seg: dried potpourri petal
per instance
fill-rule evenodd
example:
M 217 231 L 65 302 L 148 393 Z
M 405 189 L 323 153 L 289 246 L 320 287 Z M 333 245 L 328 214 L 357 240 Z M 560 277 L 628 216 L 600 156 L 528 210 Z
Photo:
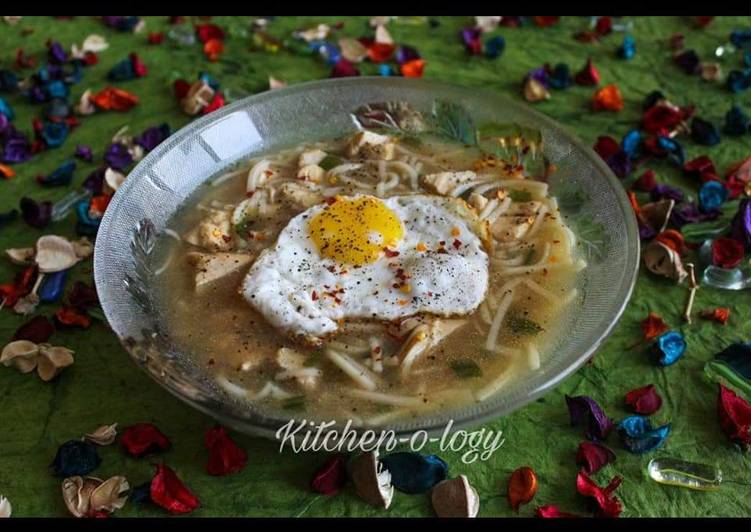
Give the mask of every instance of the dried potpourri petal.
M 668 331 L 669 327 L 664 321 L 662 317 L 651 311 L 646 318 L 641 323 L 642 332 L 645 340 L 651 340 Z
M 600 517 L 618 517 L 623 509 L 621 501 L 613 493 L 621 483 L 623 479 L 619 476 L 614 477 L 606 487 L 602 488 L 597 485 L 593 480 L 588 477 L 586 473 L 580 471 L 577 476 L 576 484 L 577 490 L 580 494 L 587 498 L 594 510 L 595 516 Z
M 13 366 L 22 373 L 29 373 L 36 369 L 38 358 L 39 349 L 36 344 L 27 340 L 16 340 L 6 345 L 0 354 L 0 363 L 7 367 Z
M 415 59 L 410 61 L 403 63 L 400 67 L 401 72 L 404 77 L 409 77 L 418 78 L 422 77 L 424 71 L 425 63 L 424 59 Z
M 411 452 L 397 452 L 382 456 L 379 460 L 391 475 L 391 482 L 395 489 L 407 493 L 414 494 L 426 492 L 434 486 L 447 478 L 448 466 L 441 458 L 435 455 L 424 456 L 419 453 Z
M 47 342 L 55 330 L 54 325 L 48 317 L 44 316 L 36 316 L 19 327 L 13 335 L 12 340 L 27 340 L 39 344 Z
M 651 353 L 653 357 L 659 365 L 666 366 L 670 365 L 674 363 L 684 355 L 687 346 L 686 342 L 681 333 L 674 331 L 669 331 L 659 336 L 651 346 Z
M 718 210 L 728 198 L 729 192 L 722 182 L 711 180 L 704 183 L 699 190 L 699 203 L 700 207 L 703 212 L 712 212 Z
M 581 517 L 577 515 L 561 511 L 556 505 L 547 505 L 538 507 L 535 512 L 536 517 L 541 518 L 576 518 Z
M 591 59 L 588 59 L 586 64 L 580 71 L 575 74 L 574 78 L 575 84 L 586 86 L 595 86 L 599 84 L 600 80 L 600 74 L 598 69 L 594 65 Z
M 729 319 L 730 313 L 730 309 L 725 307 L 719 307 L 712 309 L 702 310 L 700 313 L 700 317 L 709 320 L 725 325 Z
M 538 487 L 537 476 L 532 468 L 526 466 L 516 469 L 510 476 L 507 489 L 507 497 L 510 505 L 517 513 L 520 506 L 529 502 L 533 499 L 537 492 Z
M 717 410 L 722 430 L 730 440 L 732 442 L 740 447 L 742 451 L 746 452 L 751 444 L 751 405 L 732 390 L 720 384 L 719 393 L 717 403 Z
M 712 260 L 714 265 L 722 268 L 731 269 L 739 265 L 745 256 L 745 252 L 743 244 L 735 239 L 724 237 L 717 237 L 712 243 Z
M 37 360 L 37 372 L 39 376 L 43 381 L 48 382 L 52 380 L 65 368 L 74 363 L 73 351 L 64 347 L 54 346 L 47 344 L 41 344 L 39 347 L 39 356 Z
M 596 91 L 593 96 L 593 107 L 595 111 L 603 110 L 612 111 L 619 111 L 623 109 L 624 104 L 622 95 L 619 88 L 614 84 L 610 84 Z
M 330 458 L 315 472 L 311 482 L 312 491 L 326 495 L 332 495 L 337 493 L 347 482 L 345 455 L 337 455 Z
M 151 482 L 150 487 L 150 497 L 153 502 L 173 514 L 185 514 L 191 512 L 200 506 L 200 501 L 183 483 L 177 476 L 175 472 L 165 464 L 161 463 L 156 466 L 156 473 Z
M 637 415 L 633 415 L 622 420 L 617 427 L 617 431 L 623 440 L 624 446 L 629 452 L 636 454 L 641 454 L 661 447 L 669 434 L 671 429 L 671 424 L 669 423 L 654 429 L 653 428 L 649 419 L 643 416 Z
M 78 440 L 70 440 L 59 447 L 55 457 L 51 465 L 56 476 L 63 478 L 80 475 L 81 476 L 86 475 L 97 468 L 101 463 L 101 459 L 97 452 L 96 446 L 90 442 Z
M 76 165 L 74 161 L 66 161 L 65 163 L 56 169 L 48 176 L 37 176 L 36 181 L 44 186 L 66 186 L 70 184 L 73 178 L 73 172 L 75 171 Z
M 599 405 L 591 398 L 587 396 L 581 396 L 571 397 L 567 395 L 565 397 L 569 412 L 572 426 L 586 424 L 585 436 L 590 440 L 595 441 L 601 441 L 605 440 L 613 428 L 613 421 L 607 417 Z
M 36 228 L 41 229 L 47 226 L 51 222 L 52 204 L 50 201 L 37 202 L 32 199 L 27 197 L 23 197 L 20 202 L 20 209 L 23 220 L 29 225 Z
M 72 327 L 77 326 L 85 329 L 91 325 L 91 320 L 87 315 L 82 313 L 75 308 L 67 306 L 63 306 L 55 312 L 55 319 L 58 324 L 64 327 Z
M 138 103 L 138 97 L 124 90 L 112 87 L 107 87 L 101 91 L 90 96 L 90 101 L 100 109 L 105 110 L 128 111 Z
M 479 506 L 480 500 L 476 490 L 470 484 L 465 475 L 461 475 L 453 479 L 442 481 L 434 487 L 431 493 L 431 500 L 433 508 L 438 517 L 459 518 L 472 518 L 476 517 L 479 511 Z
M 224 427 L 218 426 L 206 431 L 205 442 L 206 446 L 209 450 L 209 458 L 206 467 L 208 473 L 215 476 L 222 476 L 238 472 L 244 469 L 247 462 L 247 453 L 234 442 L 226 432 Z
M 139 423 L 127 427 L 123 429 L 120 440 L 121 445 L 128 454 L 135 457 L 141 457 L 154 452 L 168 450 L 171 446 L 169 439 L 154 425 L 150 423 Z
M 576 456 L 576 464 L 580 466 L 588 474 L 594 474 L 606 465 L 615 461 L 615 454 L 611 449 L 604 445 L 597 443 L 584 441 L 579 444 Z
M 698 117 L 694 117 L 691 124 L 691 137 L 696 143 L 707 146 L 712 146 L 718 144 L 720 141 L 720 136 L 716 127 L 711 123 Z
M 667 245 L 654 239 L 650 244 L 645 247 L 643 251 L 643 259 L 646 267 L 651 272 L 674 280 L 680 283 L 686 278 L 687 274 L 681 259 L 680 254 Z
M 331 72 L 329 77 L 335 78 L 342 77 L 359 76 L 360 72 L 355 67 L 352 63 L 343 58 L 341 58 L 334 66 Z
M 662 406 L 662 399 L 656 390 L 654 385 L 649 385 L 635 389 L 627 393 L 625 397 L 626 404 L 631 410 L 637 414 L 646 415 L 650 415 L 656 412 Z
M 725 116 L 725 122 L 723 128 L 723 133 L 732 136 L 741 136 L 747 133 L 751 124 L 751 121 L 741 107 L 737 105 L 733 105 Z
M 104 425 L 99 427 L 92 432 L 84 435 L 84 439 L 97 445 L 104 446 L 112 444 L 115 440 L 117 435 L 117 423 L 109 425 Z
M 746 198 L 745 198 L 740 201 L 738 209 L 731 223 L 731 235 L 733 239 L 743 244 L 745 250 L 751 250 L 751 200 Z

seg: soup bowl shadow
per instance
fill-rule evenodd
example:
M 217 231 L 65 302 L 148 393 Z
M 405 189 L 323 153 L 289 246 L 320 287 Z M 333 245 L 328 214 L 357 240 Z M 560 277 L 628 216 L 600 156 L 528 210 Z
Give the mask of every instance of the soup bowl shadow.
M 578 369 L 610 334 L 631 296 L 639 265 L 639 239 L 636 221 L 622 185 L 598 155 L 553 120 L 511 99 L 481 90 L 417 79 L 361 77 L 310 82 L 259 94 L 230 104 L 193 122 L 167 139 L 139 162 L 112 199 L 99 228 L 94 255 L 95 282 L 106 319 L 134 362 L 163 387 L 191 406 L 240 431 L 271 438 L 291 419 L 301 418 L 293 412 L 263 410 L 233 397 L 217 385 L 206 370 L 174 346 L 159 313 L 154 287 L 158 281 L 160 239 L 168 238 L 164 231 L 175 212 L 203 183 L 259 154 L 279 150 L 303 143 L 332 138 L 358 130 L 351 113 L 361 106 L 378 102 L 403 101 L 427 115 L 436 101 L 460 104 L 475 121 L 508 123 L 539 130 L 542 135 L 541 156 L 557 169 L 548 179 L 552 194 L 572 198 L 563 217 L 578 237 L 589 260 L 577 283 L 580 295 L 576 312 L 567 312 L 564 330 L 539 369 L 510 384 L 485 401 L 392 422 L 378 428 L 406 437 L 419 430 L 438 435 L 451 419 L 455 428 L 466 428 L 507 414 L 545 394 Z

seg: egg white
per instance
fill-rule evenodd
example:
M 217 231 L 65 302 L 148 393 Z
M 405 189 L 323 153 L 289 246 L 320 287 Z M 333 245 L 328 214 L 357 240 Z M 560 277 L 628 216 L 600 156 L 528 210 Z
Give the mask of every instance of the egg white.
M 272 325 L 285 333 L 315 341 L 336 331 L 340 320 L 352 318 L 392 320 L 422 313 L 444 316 L 464 315 L 473 312 L 484 299 L 488 285 L 488 258 L 481 240 L 472 229 L 474 221 L 469 212 L 463 212 L 458 199 L 423 195 L 394 196 L 381 201 L 397 215 L 404 228 L 404 237 L 393 249 L 399 253 L 396 257 L 381 256 L 376 262 L 359 267 L 341 263 L 321 256 L 309 235 L 309 223 L 326 205 L 317 205 L 292 218 L 280 234 L 275 245 L 262 253 L 250 269 L 240 288 L 241 295 Z M 407 292 L 394 287 L 396 268 L 401 268 L 411 277 L 405 281 L 412 288 Z M 422 252 L 417 249 L 420 242 L 429 248 Z

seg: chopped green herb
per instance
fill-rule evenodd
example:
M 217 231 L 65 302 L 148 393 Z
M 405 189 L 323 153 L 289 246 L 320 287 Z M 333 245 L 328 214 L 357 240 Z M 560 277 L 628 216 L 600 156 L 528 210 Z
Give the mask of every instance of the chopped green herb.
M 336 156 L 332 155 L 327 155 L 319 164 L 320 167 L 327 171 L 341 164 L 342 163 L 342 159 Z
M 609 238 L 604 227 L 601 223 L 594 221 L 590 216 L 584 216 L 574 220 L 576 229 L 575 231 L 579 243 L 583 248 L 584 253 L 588 260 L 592 260 L 598 262 L 604 259 Z
M 435 101 L 433 106 L 432 115 L 432 120 L 435 131 L 438 134 L 467 145 L 475 145 L 477 141 L 474 123 L 468 112 L 460 105 L 455 103 L 442 101 Z
M 461 359 L 463 360 L 458 360 L 451 363 L 451 368 L 457 376 L 463 379 L 482 377 L 483 373 L 481 369 L 474 361 L 467 359 Z
M 283 400 L 281 403 L 281 405 L 284 410 L 305 410 L 305 396 L 296 396 Z
M 521 190 L 510 190 L 508 194 L 512 201 L 521 202 L 527 202 L 532 200 L 532 195 L 530 192 Z
M 534 335 L 538 334 L 544 330 L 539 324 L 527 318 L 511 315 L 506 318 L 505 325 L 514 333 L 526 335 Z
M 586 203 L 589 199 L 589 194 L 582 186 L 577 183 L 566 183 L 553 192 L 557 199 L 559 207 L 563 212 L 570 213 L 574 213 L 579 211 L 584 203 Z

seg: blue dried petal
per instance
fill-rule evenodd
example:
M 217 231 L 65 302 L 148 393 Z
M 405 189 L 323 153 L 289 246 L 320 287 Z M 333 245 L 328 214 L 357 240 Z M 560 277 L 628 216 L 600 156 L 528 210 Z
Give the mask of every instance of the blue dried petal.
M 150 494 L 151 490 L 151 481 L 147 481 L 140 485 L 131 488 L 131 490 L 128 499 L 130 502 L 141 503 L 151 502 L 151 498 Z
M 625 134 L 621 143 L 621 147 L 632 160 L 640 157 L 642 153 L 642 134 L 638 129 L 634 129 Z
M 743 56 L 744 64 L 747 67 L 751 67 L 751 51 L 746 51 Z
M 71 110 L 70 106 L 66 100 L 58 98 L 51 100 L 49 104 L 45 106 L 43 113 L 45 118 L 51 121 L 58 118 L 58 120 L 67 118 L 71 114 Z
M 691 128 L 691 136 L 693 140 L 699 144 L 707 146 L 712 146 L 718 144 L 720 141 L 720 135 L 716 127 L 712 123 L 697 117 L 692 119 Z
M 704 183 L 699 191 L 699 203 L 703 212 L 711 212 L 717 210 L 727 199 L 728 195 L 728 191 L 722 183 L 712 180 Z
M 40 135 L 48 147 L 53 148 L 59 147 L 67 138 L 69 131 L 69 125 L 65 122 L 48 122 L 44 124 Z
M 199 73 L 198 79 L 204 82 L 210 86 L 214 91 L 218 91 L 220 89 L 220 85 L 219 81 L 207 72 L 203 71 Z
M 96 445 L 88 441 L 76 440 L 70 440 L 59 447 L 51 466 L 56 477 L 65 478 L 72 476 L 81 476 L 86 475 L 93 471 L 100 465 L 102 461 L 97 452 Z
M 75 162 L 71 160 L 68 160 L 46 177 L 42 176 L 37 179 L 39 183 L 45 186 L 64 186 L 71 183 L 76 166 Z
M 102 220 L 89 217 L 89 200 L 85 200 L 78 203 L 76 207 L 76 212 L 78 217 L 78 221 L 76 225 L 76 231 L 79 235 L 88 236 L 95 236 Z
M 311 48 L 317 52 L 323 59 L 327 65 L 332 66 L 336 64 L 341 58 L 341 53 L 338 47 L 333 43 L 326 41 L 312 41 L 310 44 Z
M 58 80 L 54 80 L 46 84 L 43 89 L 46 99 L 50 99 L 59 98 L 64 99 L 69 96 L 69 89 L 67 85 L 62 81 Z
M 111 81 L 128 81 L 136 78 L 136 73 L 132 61 L 128 58 L 116 63 L 110 70 L 107 75 L 107 79 Z
M 730 42 L 734 45 L 739 48 L 744 48 L 751 47 L 751 30 L 735 30 L 730 35 Z
M 83 71 L 84 65 L 83 61 L 77 59 L 70 62 L 73 68 L 70 72 L 64 72 L 63 80 L 66 84 L 71 85 L 79 83 L 83 77 Z
M 657 139 L 658 145 L 667 152 L 670 159 L 675 163 L 683 167 L 685 160 L 685 153 L 682 145 L 673 139 L 665 136 L 658 136 Z
M 43 280 L 38 293 L 41 302 L 49 303 L 58 301 L 62 298 L 67 280 L 68 270 L 63 270 L 58 272 L 46 274 Z
M 506 45 L 505 40 L 502 36 L 498 35 L 488 40 L 485 44 L 485 54 L 488 58 L 495 59 L 499 57 L 503 54 Z
M 568 64 L 560 63 L 555 65 L 548 76 L 550 87 L 561 90 L 569 88 L 573 83 L 573 79 Z
M 424 456 L 418 453 L 410 452 L 398 452 L 381 457 L 380 461 L 391 474 L 391 481 L 395 489 L 407 493 L 414 494 L 423 493 L 429 490 L 438 483 L 446 479 L 448 471 L 448 466 L 442 459 L 435 455 Z
M 729 72 L 726 83 L 728 88 L 731 92 L 736 93 L 746 90 L 751 86 L 751 75 L 746 71 L 734 70 Z
M 626 35 L 620 48 L 619 48 L 617 53 L 619 57 L 626 60 L 630 60 L 634 57 L 636 50 L 636 43 L 634 37 L 630 35 Z
M 586 424 L 586 430 L 585 435 L 589 440 L 596 441 L 604 441 L 612 430 L 613 426 L 613 422 L 606 416 L 604 412 L 595 400 L 587 396 L 579 396 L 571 397 L 566 394 L 565 398 L 569 412 L 572 427 L 582 424 Z
M 19 78 L 15 73 L 10 70 L 2 69 L 0 72 L 0 91 L 4 92 L 15 91 L 17 88 L 19 82 Z
M 725 123 L 723 127 L 723 132 L 728 135 L 733 136 L 740 136 L 745 134 L 749 129 L 750 120 L 741 107 L 737 105 L 733 105 L 729 111 L 725 114 Z
M 15 117 L 14 111 L 12 109 L 3 98 L 0 98 L 0 114 L 4 115 L 8 120 L 8 121 L 12 121 Z
M 670 366 L 683 356 L 687 347 L 684 337 L 681 333 L 674 331 L 670 331 L 660 335 L 652 345 L 652 353 L 657 363 L 663 366 Z
M 653 430 L 650 420 L 645 416 L 634 415 L 624 419 L 617 425 L 617 431 L 623 441 L 625 448 L 630 452 L 636 454 L 641 454 L 661 447 L 669 434 L 671 429 L 671 424 L 669 423 Z
M 393 68 L 389 65 L 385 63 L 383 63 L 379 65 L 378 69 L 379 75 L 386 77 L 395 75 L 395 72 Z

